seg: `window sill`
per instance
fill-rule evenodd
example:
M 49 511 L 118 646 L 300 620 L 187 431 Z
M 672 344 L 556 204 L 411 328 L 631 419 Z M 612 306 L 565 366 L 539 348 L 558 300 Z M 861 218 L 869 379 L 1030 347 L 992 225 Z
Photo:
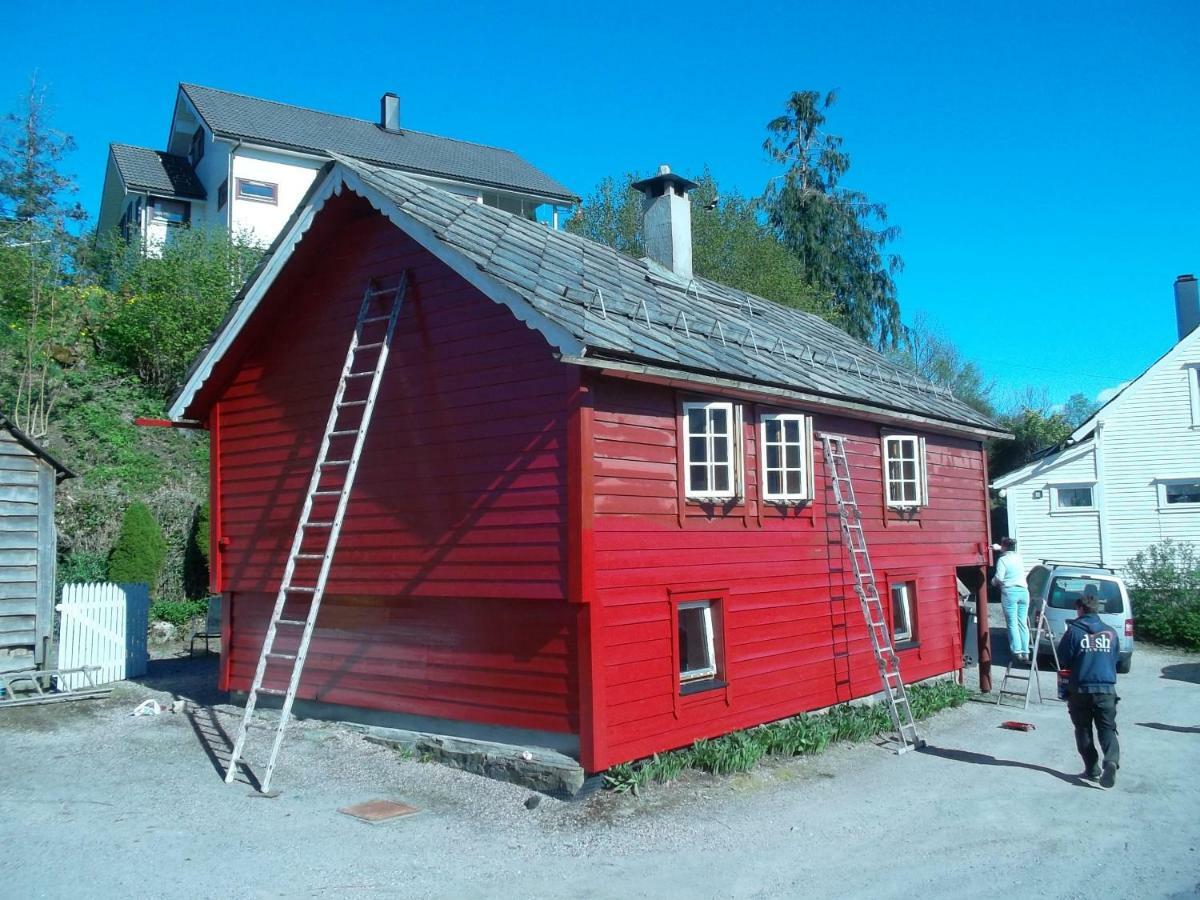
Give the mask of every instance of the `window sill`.
M 1078 507 L 1080 508 L 1062 509 L 1054 509 L 1049 512 L 1050 516 L 1067 516 L 1087 514 L 1095 514 L 1099 511 L 1097 507 Z
M 699 505 L 736 505 L 744 503 L 745 498 L 739 495 L 717 496 L 685 495 L 686 502 Z
M 688 696 L 703 693 L 708 691 L 722 689 L 727 687 L 727 683 L 723 680 L 715 678 L 707 678 L 705 679 L 699 679 L 681 684 L 679 692 L 680 696 Z
M 920 641 L 915 639 L 906 639 L 895 644 L 893 649 L 899 652 L 914 649 L 918 649 L 920 646 Z
M 812 502 L 811 498 L 805 497 L 781 498 L 763 497 L 762 502 L 768 505 L 780 507 L 798 507 L 806 505 Z
M 1172 514 L 1194 513 L 1200 510 L 1200 503 L 1191 503 L 1185 504 L 1181 503 L 1179 504 L 1173 504 L 1166 506 L 1158 506 L 1157 511 L 1161 513 Z

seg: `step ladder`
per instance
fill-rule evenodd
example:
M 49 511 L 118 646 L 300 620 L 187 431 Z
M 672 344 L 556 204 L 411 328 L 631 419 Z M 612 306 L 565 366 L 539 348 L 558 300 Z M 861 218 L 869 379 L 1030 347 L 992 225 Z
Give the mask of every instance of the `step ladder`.
M 1016 660 L 1011 655 L 997 694 L 996 705 L 1000 705 L 1005 696 L 1016 696 L 1024 698 L 1023 710 L 1028 708 L 1035 691 L 1039 703 L 1045 703 L 1041 689 L 1038 664 L 1039 650 L 1043 636 L 1049 637 L 1056 678 L 1059 667 L 1057 652 L 1046 615 L 1046 607 L 1043 602 L 1039 608 L 1036 627 L 1031 634 L 1030 645 L 1030 660 L 1027 668 Z M 1010 681 L 1015 687 L 1009 687 Z
M 259 790 L 267 794 L 295 699 L 371 419 L 395 329 L 407 291 L 407 272 L 401 273 L 395 286 L 382 288 L 372 278 L 364 293 L 295 534 L 225 777 L 225 783 L 233 783 L 260 694 L 284 697 L 271 752 Z M 275 643 L 281 626 L 300 635 L 296 653 L 275 652 Z M 287 690 L 263 686 L 279 664 L 291 664 Z M 317 576 L 297 576 L 297 564 L 320 562 Z M 288 614 L 288 607 L 308 598 L 307 615 Z M 348 454 L 342 449 L 331 458 L 331 444 L 343 448 L 353 437 L 353 448 Z M 365 392 L 358 386 L 365 378 L 370 380 Z M 322 514 L 314 519 L 314 506 L 320 506 Z M 340 487 L 328 484 L 341 476 Z M 328 513 L 333 498 L 337 509 Z
M 855 591 L 859 598 L 887 701 L 887 706 L 897 737 L 897 754 L 922 747 L 925 743 L 917 731 L 879 593 L 866 541 L 861 511 L 857 503 L 845 448 L 845 438 L 822 433 L 821 438 L 825 461 L 829 471 L 840 522 L 841 532 L 851 561 Z

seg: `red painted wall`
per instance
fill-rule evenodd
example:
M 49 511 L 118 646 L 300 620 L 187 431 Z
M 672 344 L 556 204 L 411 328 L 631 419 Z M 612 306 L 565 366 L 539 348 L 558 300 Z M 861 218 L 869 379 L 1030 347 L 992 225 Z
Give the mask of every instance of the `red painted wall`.
M 729 731 L 877 692 L 879 678 L 847 560 L 843 556 L 838 520 L 819 445 L 814 448 L 816 499 L 803 507 L 786 509 L 758 502 L 756 407 L 744 403 L 745 501 L 714 513 L 681 498 L 675 414 L 682 397 L 670 388 L 598 378 L 594 387 L 594 607 L 591 619 L 601 663 L 592 667 L 597 717 L 593 766 L 599 768 Z M 812 431 L 844 434 L 871 553 L 886 605 L 888 579 L 917 581 L 917 646 L 899 652 L 906 681 L 956 670 L 962 661 L 954 567 L 978 564 L 988 522 L 980 443 L 926 434 L 930 502 L 912 522 L 883 507 L 879 425 L 816 413 Z M 722 597 L 718 632 L 728 687 L 680 697 L 674 653 L 672 600 Z
M 247 690 L 367 279 L 409 271 L 412 287 L 397 330 L 302 683 L 300 698 L 565 732 L 578 731 L 578 688 L 573 669 L 575 613 L 566 606 L 566 425 L 573 370 L 554 361 L 544 339 L 487 299 L 355 197 L 331 200 L 265 299 L 245 351 L 222 371 L 214 470 L 218 475 L 219 584 L 231 600 L 231 650 L 226 688 Z

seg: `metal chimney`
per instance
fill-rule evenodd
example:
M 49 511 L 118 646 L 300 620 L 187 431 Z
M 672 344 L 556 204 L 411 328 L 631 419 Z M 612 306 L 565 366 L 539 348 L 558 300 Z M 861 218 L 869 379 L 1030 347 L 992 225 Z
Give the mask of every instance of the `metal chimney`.
M 656 176 L 633 183 L 632 187 L 644 194 L 643 209 L 643 231 L 647 256 L 670 270 L 679 277 L 690 281 L 692 277 L 692 241 L 689 190 L 698 187 L 696 183 L 671 173 L 669 166 L 661 165 Z
M 1178 339 L 1181 341 L 1200 326 L 1200 294 L 1196 277 L 1191 274 L 1185 274 L 1177 277 L 1174 287 L 1178 334 Z
M 380 102 L 380 117 L 379 126 L 386 131 L 395 132 L 400 131 L 400 101 L 398 95 L 390 91 L 382 95 Z

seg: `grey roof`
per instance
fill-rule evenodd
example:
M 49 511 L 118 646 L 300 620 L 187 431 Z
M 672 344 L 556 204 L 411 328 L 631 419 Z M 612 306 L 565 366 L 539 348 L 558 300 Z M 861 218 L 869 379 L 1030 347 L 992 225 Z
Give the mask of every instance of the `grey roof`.
M 579 199 L 573 192 L 511 151 L 405 129 L 398 132 L 383 131 L 375 122 L 322 112 L 191 84 L 179 85 L 215 134 L 323 155 L 340 154 L 413 173 L 450 178 L 475 184 L 533 194 L 572 203 Z
M 133 190 L 146 191 L 161 195 L 193 199 L 205 199 L 206 193 L 193 168 L 187 158 L 151 149 L 121 144 L 111 144 L 112 154 L 126 187 Z
M 627 257 L 604 245 L 481 204 L 466 202 L 399 173 L 339 158 L 369 186 L 385 194 L 401 211 L 428 226 L 439 240 L 468 256 L 482 271 L 519 294 L 542 315 L 576 336 L 589 356 L 640 362 L 679 371 L 706 374 L 844 399 L 1003 434 L 1001 427 L 947 392 L 924 381 L 821 318 L 702 278 L 686 283 L 653 262 Z
M 40 445 L 24 433 L 4 413 L 0 412 L 0 429 L 7 430 L 14 440 L 35 456 L 42 459 L 56 471 L 56 481 L 60 482 L 67 478 L 76 477 L 74 472 L 61 463 Z

